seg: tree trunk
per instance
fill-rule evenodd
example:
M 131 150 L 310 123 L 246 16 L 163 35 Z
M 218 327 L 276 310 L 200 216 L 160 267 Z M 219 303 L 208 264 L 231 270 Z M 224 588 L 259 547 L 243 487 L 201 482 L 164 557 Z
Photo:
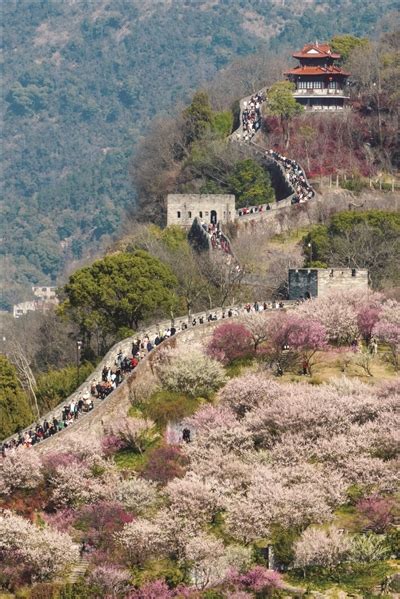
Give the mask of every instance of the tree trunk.
M 290 137 L 289 122 L 283 117 L 282 116 L 281 122 L 283 131 L 285 148 L 288 148 L 289 146 Z

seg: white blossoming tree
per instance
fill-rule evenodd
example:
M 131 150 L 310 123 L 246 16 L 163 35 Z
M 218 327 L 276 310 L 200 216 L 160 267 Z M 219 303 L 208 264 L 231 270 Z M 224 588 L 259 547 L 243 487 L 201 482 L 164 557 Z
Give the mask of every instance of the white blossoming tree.
M 195 350 L 186 349 L 185 353 L 172 351 L 168 353 L 167 359 L 158 367 L 157 372 L 164 387 L 171 391 L 183 393 L 193 397 L 203 397 L 208 398 L 226 382 L 226 377 L 223 368 L 220 363 L 199 351 Z
M 47 528 L 39 528 L 27 520 L 8 511 L 3 511 L 0 515 L 0 552 L 3 556 L 4 562 L 12 564 L 16 557 L 21 561 L 26 570 L 27 576 L 34 580 L 43 580 L 50 579 L 62 571 L 78 559 L 79 552 L 69 535 Z
M 0 494 L 10 494 L 15 489 L 33 489 L 37 487 L 43 479 L 42 474 L 42 466 L 41 459 L 35 450 L 23 447 L 19 447 L 7 453 L 0 470 Z

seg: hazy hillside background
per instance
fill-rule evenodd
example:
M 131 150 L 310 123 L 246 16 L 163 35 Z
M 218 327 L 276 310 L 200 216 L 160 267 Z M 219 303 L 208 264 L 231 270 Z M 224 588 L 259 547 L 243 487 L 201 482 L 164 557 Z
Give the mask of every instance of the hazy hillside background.
M 2 107 L 4 118 L 2 133 L 3 165 L 2 195 L 4 199 L 2 266 L 3 308 L 29 295 L 29 285 L 37 283 L 54 283 L 61 280 L 69 265 L 96 251 L 116 235 L 126 208 L 135 203 L 135 193 L 128 176 L 128 163 L 139 138 L 155 115 L 173 111 L 190 97 L 191 92 L 234 60 L 268 47 L 278 52 L 287 52 L 312 39 L 326 39 L 337 33 L 375 36 L 390 22 L 390 13 L 400 6 L 396 0 L 365 1 L 357 0 L 339 0 L 335 2 L 278 0 L 163 1 L 109 0 L 6 0 L 2 5 Z

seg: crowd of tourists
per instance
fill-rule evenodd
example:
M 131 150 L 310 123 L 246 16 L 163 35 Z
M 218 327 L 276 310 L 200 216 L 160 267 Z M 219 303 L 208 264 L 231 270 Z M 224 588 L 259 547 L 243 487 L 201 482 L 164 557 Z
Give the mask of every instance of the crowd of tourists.
M 18 436 L 3 444 L 1 448 L 3 454 L 8 450 L 21 446 L 30 447 L 50 437 L 73 424 L 78 419 L 81 414 L 91 411 L 94 407 L 93 400 L 88 393 L 84 393 L 77 399 L 73 398 L 69 403 L 63 406 L 59 415 L 55 415 L 48 419 L 44 419 L 41 423 L 37 423 L 28 430 L 23 433 L 19 433 Z
M 294 160 L 290 159 L 276 151 L 272 150 L 269 150 L 265 152 L 266 157 L 273 158 L 276 162 L 280 164 L 285 174 L 287 180 L 294 191 L 291 201 L 292 204 L 303 203 L 313 198 L 315 193 L 311 186 L 308 183 L 303 170 L 299 164 Z M 238 217 L 254 214 L 259 214 L 271 210 L 270 203 L 253 206 L 240 208 L 236 213 Z
M 211 245 L 213 249 L 217 249 L 222 251 L 227 254 L 231 255 L 232 254 L 229 241 L 223 233 L 219 225 L 209 225 L 209 232 Z
M 243 100 L 243 107 L 241 115 L 242 134 L 242 139 L 249 142 L 261 126 L 261 105 L 266 99 L 264 94 L 260 92 L 255 94 L 248 100 Z M 238 134 L 240 139 L 241 134 Z
M 292 199 L 292 204 L 303 203 L 313 197 L 315 193 L 307 181 L 303 170 L 297 162 L 286 157 L 278 152 L 270 149 L 265 155 L 272 158 L 282 166 L 286 177 L 294 192 Z M 267 100 L 265 93 L 259 92 L 251 96 L 250 100 L 244 100 L 242 105 L 241 122 L 241 126 L 236 135 L 238 141 L 250 142 L 261 126 L 261 104 Z M 264 205 L 243 208 L 236 212 L 239 217 L 270 210 L 269 203 Z
M 266 151 L 266 156 L 273 159 L 280 164 L 285 174 L 287 180 L 294 191 L 292 198 L 292 204 L 303 203 L 313 197 L 315 193 L 307 181 L 303 170 L 297 162 L 286 157 L 278 152 L 273 150 Z M 238 130 L 237 137 L 238 141 L 242 141 L 249 142 L 261 126 L 261 105 L 267 98 L 263 93 L 259 92 L 251 96 L 250 100 L 244 100 L 241 116 L 241 130 Z M 242 208 L 237 211 L 237 216 L 241 217 L 250 214 L 257 214 L 271 209 L 270 205 L 268 203 L 257 206 L 247 207 Z
M 288 158 L 280 153 L 273 150 L 266 151 L 266 156 L 271 157 L 282 166 L 288 181 L 295 193 L 292 199 L 292 204 L 303 203 L 313 197 L 315 193 L 307 181 L 303 170 L 299 164 L 294 160 Z
M 237 210 L 237 214 L 239 217 L 251 214 L 257 214 L 265 212 L 266 212 L 272 209 L 269 203 L 265 204 L 262 204 L 250 207 L 244 207 L 240 209 Z
M 186 320 L 182 320 L 177 324 L 163 330 L 154 335 L 146 334 L 141 338 L 133 340 L 130 352 L 126 353 L 119 347 L 112 365 L 106 363 L 102 369 L 100 380 L 93 379 L 88 390 L 75 395 L 60 409 L 59 413 L 48 416 L 41 422 L 34 424 L 29 430 L 21 432 L 10 440 L 3 443 L 0 449 L 3 456 L 9 451 L 19 446 L 30 447 L 73 425 L 82 416 L 95 408 L 95 403 L 103 400 L 122 383 L 126 376 L 134 370 L 138 365 L 150 352 L 164 341 L 180 331 L 210 322 L 239 316 L 243 314 L 259 312 L 266 310 L 279 309 L 285 307 L 282 302 L 249 303 L 240 308 L 228 308 L 220 313 L 215 312 L 205 313 Z
M 213 223 L 207 224 L 202 221 L 201 225 L 208 235 L 212 249 L 217 249 L 221 250 L 227 254 L 232 254 L 229 241 L 223 233 L 220 226 L 220 223 L 214 224 Z

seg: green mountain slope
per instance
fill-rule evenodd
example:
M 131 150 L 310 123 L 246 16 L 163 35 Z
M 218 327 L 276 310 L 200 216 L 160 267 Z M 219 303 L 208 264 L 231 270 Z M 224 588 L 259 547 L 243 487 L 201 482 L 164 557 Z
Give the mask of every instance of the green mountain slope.
M 27 294 L 30 284 L 61 281 L 67 265 L 97 251 L 117 233 L 126 208 L 135 203 L 135 194 L 128 176 L 127 165 L 136 144 L 153 116 L 171 110 L 189 98 L 191 91 L 235 58 L 249 54 L 266 45 L 296 47 L 308 39 L 328 37 L 337 32 L 371 33 L 379 19 L 399 5 L 395 0 L 368 1 L 340 0 L 334 3 L 315 0 L 299 3 L 292 0 L 237 0 L 168 1 L 144 0 L 6 0 L 2 6 L 2 71 L 4 124 L 2 130 L 3 168 L 2 195 L 4 199 L 2 242 L 3 309 Z

